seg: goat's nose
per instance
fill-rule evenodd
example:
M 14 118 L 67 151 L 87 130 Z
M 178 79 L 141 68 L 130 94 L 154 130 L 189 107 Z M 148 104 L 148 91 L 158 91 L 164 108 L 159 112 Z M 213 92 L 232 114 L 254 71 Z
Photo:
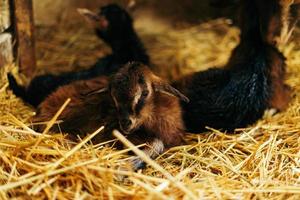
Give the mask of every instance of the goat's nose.
M 121 126 L 126 129 L 128 129 L 131 125 L 132 123 L 130 119 L 123 119 L 119 122 L 121 122 Z
M 129 129 L 132 124 L 131 120 L 129 119 L 122 119 L 120 122 L 121 128 L 125 131 L 129 131 Z

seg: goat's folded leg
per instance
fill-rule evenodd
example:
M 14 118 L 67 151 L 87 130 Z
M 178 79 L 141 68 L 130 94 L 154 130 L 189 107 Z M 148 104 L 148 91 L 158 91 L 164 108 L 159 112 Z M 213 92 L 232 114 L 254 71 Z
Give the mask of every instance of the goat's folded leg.
M 149 158 L 154 159 L 158 157 L 160 155 L 165 151 L 165 146 L 162 140 L 155 138 L 149 143 L 147 143 L 147 145 L 143 150 L 143 151 Z M 132 166 L 133 170 L 136 170 L 144 168 L 146 165 L 146 163 L 138 156 L 133 156 L 129 158 Z

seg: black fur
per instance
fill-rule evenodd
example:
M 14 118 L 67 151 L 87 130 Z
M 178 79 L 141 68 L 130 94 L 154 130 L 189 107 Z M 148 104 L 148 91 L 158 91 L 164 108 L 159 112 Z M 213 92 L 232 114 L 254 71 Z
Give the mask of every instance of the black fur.
M 235 5 L 235 3 L 236 5 L 238 0 L 209 0 L 209 5 L 217 8 L 222 8 Z
M 262 117 L 265 110 L 269 105 L 269 101 L 273 92 L 271 75 L 272 67 L 272 60 L 277 59 L 284 61 L 285 59 L 281 53 L 271 44 L 266 40 L 267 28 L 268 25 L 265 20 L 263 12 L 270 13 L 271 6 L 262 11 L 258 5 L 260 0 L 253 1 L 251 0 L 242 0 L 241 18 L 243 25 L 241 25 L 241 39 L 240 43 L 233 52 L 228 65 L 223 69 L 212 69 L 202 72 L 198 72 L 173 84 L 190 99 L 189 103 L 182 102 L 182 107 L 184 111 L 183 117 L 187 129 L 191 132 L 200 132 L 207 126 L 219 129 L 232 131 L 236 128 L 243 127 L 253 123 Z
M 10 74 L 8 74 L 8 78 L 10 87 L 16 95 L 28 103 L 35 107 L 39 105 L 47 96 L 61 86 L 77 80 L 86 80 L 101 75 L 110 75 L 114 73 L 124 64 L 130 61 L 139 61 L 147 65 L 149 64 L 149 58 L 143 45 L 133 27 L 133 21 L 129 14 L 125 10 L 114 4 L 110 4 L 101 8 L 99 15 L 104 16 L 109 23 L 108 28 L 105 30 L 96 29 L 96 34 L 108 44 L 112 49 L 112 54 L 98 60 L 94 66 L 89 69 L 76 72 L 70 72 L 57 75 L 48 74 L 36 77 L 32 80 L 27 88 L 18 85 L 14 77 Z

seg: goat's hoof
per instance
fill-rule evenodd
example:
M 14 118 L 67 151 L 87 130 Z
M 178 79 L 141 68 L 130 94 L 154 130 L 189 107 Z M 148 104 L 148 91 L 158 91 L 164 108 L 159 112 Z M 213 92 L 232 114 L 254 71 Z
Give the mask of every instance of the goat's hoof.
M 124 172 L 137 171 L 137 170 L 145 168 L 146 166 L 145 162 L 139 157 L 137 156 L 134 156 L 124 159 L 124 161 L 128 162 L 130 166 L 130 168 L 128 165 L 126 166 L 123 165 L 119 166 L 118 170 L 122 172 Z M 117 174 L 116 176 L 116 180 L 120 182 L 124 182 L 125 180 L 128 176 L 123 174 Z
M 134 156 L 130 158 L 130 162 L 134 171 L 136 171 L 140 169 L 142 169 L 146 167 L 146 163 L 139 157 L 138 156 Z

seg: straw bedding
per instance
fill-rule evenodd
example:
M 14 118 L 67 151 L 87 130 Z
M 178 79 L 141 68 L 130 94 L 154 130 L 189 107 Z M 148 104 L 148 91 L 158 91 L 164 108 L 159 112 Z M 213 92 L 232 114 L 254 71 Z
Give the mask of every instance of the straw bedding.
M 129 172 L 126 165 L 127 151 L 133 147 L 128 144 L 128 148 L 121 152 L 111 148 L 106 144 L 91 144 L 90 139 L 101 132 L 101 128 L 85 138 L 79 138 L 77 142 L 68 140 L 65 133 L 51 133 L 46 130 L 42 133 L 36 133 L 30 127 L 29 118 L 34 115 L 34 110 L 26 106 L 7 89 L 7 84 L 4 74 L 1 79 L 0 92 L 0 199 L 160 199 L 300 199 L 300 193 L 300 77 L 300 66 L 299 35 L 295 34 L 293 40 L 281 48 L 288 59 L 288 84 L 294 89 L 294 98 L 287 111 L 275 114 L 268 110 L 262 120 L 248 128 L 237 130 L 235 134 L 226 134 L 209 128 L 204 134 L 189 134 L 186 138 L 186 144 L 169 150 L 153 162 L 149 161 L 147 169 L 137 172 Z M 141 25 L 138 29 L 150 52 L 158 74 L 169 79 L 177 78 L 183 74 L 213 66 L 221 66 L 226 62 L 231 50 L 238 43 L 238 29 L 229 26 L 226 20 L 216 20 L 203 24 L 178 30 L 167 27 L 162 32 L 148 33 Z M 57 26 L 59 27 L 37 27 L 38 73 L 53 72 L 57 73 L 70 70 L 83 68 L 93 63 L 97 57 L 110 52 L 86 27 L 78 29 L 78 25 Z M 15 66 L 6 66 L 2 72 L 12 70 L 17 71 Z M 54 116 L 53 120 L 48 123 L 49 127 L 54 123 L 57 116 Z M 116 137 L 122 137 L 116 133 Z

